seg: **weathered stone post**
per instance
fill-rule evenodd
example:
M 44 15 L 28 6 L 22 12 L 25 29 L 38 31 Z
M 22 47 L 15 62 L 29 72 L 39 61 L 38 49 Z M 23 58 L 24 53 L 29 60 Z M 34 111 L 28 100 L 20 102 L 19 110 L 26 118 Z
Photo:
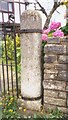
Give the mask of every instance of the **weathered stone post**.
M 42 28 L 42 21 L 40 16 L 38 12 L 29 10 L 28 10 L 24 12 L 23 13 L 21 17 L 21 25 L 20 23 L 21 29 L 21 93 L 23 101 L 27 109 L 28 108 L 32 109 L 36 109 L 38 110 L 40 108 L 41 104 L 41 32 L 40 32 Z

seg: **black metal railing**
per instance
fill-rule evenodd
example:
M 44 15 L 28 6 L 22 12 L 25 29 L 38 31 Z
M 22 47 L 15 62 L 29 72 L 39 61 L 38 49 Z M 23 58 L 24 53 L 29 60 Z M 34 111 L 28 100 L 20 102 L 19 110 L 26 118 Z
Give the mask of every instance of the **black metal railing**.
M 1 68 L 0 77 L 1 82 L 2 88 L 1 86 L 3 94 L 6 95 L 7 90 L 9 92 L 7 93 L 11 92 L 14 97 L 14 95 L 15 93 L 18 98 L 19 94 L 19 90 L 18 75 L 18 66 L 17 68 L 18 64 L 17 59 L 17 54 L 16 41 L 15 37 L 17 32 L 19 33 L 17 34 L 21 34 L 22 31 L 20 29 L 20 24 L 15 24 L 15 18 L 14 14 L 8 14 L 9 16 L 8 15 L 8 20 L 7 22 L 2 24 L 3 40 L 2 40 L 4 45 L 4 49 L 2 49 L 2 53 L 4 51 L 5 56 L 3 58 L 3 53 L 2 55 L 0 63 L 0 70 Z M 7 43 L 6 39 L 6 35 L 8 35 L 12 36 L 12 37 L 14 41 L 14 56 L 13 60 L 9 60 L 8 55 Z M 36 7 L 37 3 L 31 2 L 23 2 L 25 3 L 21 3 L 25 5 L 25 10 L 27 10 L 29 5 L 33 4 L 34 5 L 34 9 L 36 9 Z M 39 30 L 35 31 L 38 32 L 42 32 Z M 10 89 L 10 86 L 12 86 L 11 87 L 11 91 Z M 10 80 L 11 81 L 11 85 L 10 84 Z M 26 32 L 28 32 L 27 30 Z M 12 50 L 11 51 L 12 53 Z
M 4 61 L 2 59 L 2 79 L 1 80 L 2 84 L 1 82 L 2 86 L 2 90 L 4 97 L 6 94 L 8 90 L 8 94 L 11 90 L 11 92 L 14 97 L 14 87 L 15 89 L 13 78 L 13 68 L 11 68 L 15 66 L 15 64 L 12 64 L 12 62 L 9 64 L 4 64 Z M 11 87 L 9 89 L 10 84 L 9 86 L 9 81 L 8 81 L 10 78 L 11 85 Z M 9 72 L 8 73 L 7 69 L 9 66 L 10 70 Z M 6 78 L 8 77 L 8 80 L 6 82 Z M 10 76 L 9 78 L 9 73 L 10 71 Z M 18 95 L 18 91 L 16 91 L 17 93 Z M 7 77 L 5 77 L 6 74 Z M 7 88 L 6 86 L 7 83 Z M 1 67 L 1 63 L 0 65 Z M 5 71 L 5 69 L 6 69 L 6 70 Z
M 18 98 L 18 77 L 17 62 L 17 58 L 16 43 L 16 38 L 15 25 L 13 21 L 12 28 L 9 24 L 8 27 L 8 29 L 10 29 L 8 32 L 7 28 L 6 23 L 3 29 L 4 31 L 2 32 L 4 32 L 3 36 L 3 40 L 1 41 L 3 41 L 3 45 L 4 45 L 2 49 L 2 54 L 3 52 L 1 59 L 2 60 L 2 64 L 0 60 L 0 66 L 2 70 L 1 71 L 1 77 L 2 91 L 5 96 L 7 91 L 9 92 L 7 93 L 11 92 L 14 97 L 14 95 L 15 93 Z M 13 40 L 13 44 L 14 48 L 13 47 L 14 51 L 14 56 L 13 60 L 10 60 L 8 57 L 8 53 L 9 49 L 7 49 L 7 43 L 6 36 L 8 35 L 12 36 Z M 4 53 L 6 55 L 3 56 Z M 12 51 L 11 52 L 12 54 Z

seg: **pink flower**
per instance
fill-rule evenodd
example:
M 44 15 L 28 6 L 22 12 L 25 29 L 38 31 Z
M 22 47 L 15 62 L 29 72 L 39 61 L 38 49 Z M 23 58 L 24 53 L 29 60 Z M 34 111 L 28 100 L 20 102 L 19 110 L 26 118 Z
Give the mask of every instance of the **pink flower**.
M 61 26 L 61 23 L 59 22 L 52 22 L 50 26 L 50 30 L 55 30 Z
M 48 34 L 50 31 L 49 27 L 48 29 L 42 31 L 43 34 Z
M 56 25 L 57 28 L 61 27 L 61 23 L 59 22 L 57 22 Z
M 43 41 L 47 41 L 48 37 L 46 34 L 42 34 L 42 39 Z
M 56 30 L 52 35 L 55 37 L 63 37 L 64 35 L 64 33 L 60 30 Z

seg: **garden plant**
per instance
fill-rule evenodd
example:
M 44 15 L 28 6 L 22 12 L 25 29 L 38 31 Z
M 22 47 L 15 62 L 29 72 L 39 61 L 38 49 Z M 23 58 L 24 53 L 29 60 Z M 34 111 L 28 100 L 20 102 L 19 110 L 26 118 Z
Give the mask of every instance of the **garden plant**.
M 42 118 L 44 120 L 65 120 L 66 119 L 67 120 L 68 116 L 63 114 L 57 107 L 55 110 L 53 110 L 49 109 L 48 112 L 45 112 L 43 108 L 41 111 L 41 108 L 39 112 L 36 111 L 34 114 L 30 114 L 30 115 L 27 114 L 28 110 L 25 108 L 23 108 L 23 101 L 21 105 L 22 106 L 18 106 L 17 101 L 17 97 L 14 96 L 14 98 L 12 95 L 8 94 L 8 91 L 5 97 L 4 95 L 2 98 L 2 102 L 1 100 L 0 105 L 2 105 L 2 120 L 6 120 L 4 119 L 9 120 L 13 120 L 11 119 L 18 120 L 23 120 L 23 118 L 27 120 L 29 119 L 32 120 L 37 119 L 38 120 Z M 19 98 L 21 98 L 20 95 Z M 25 114 L 22 114 L 23 113 Z

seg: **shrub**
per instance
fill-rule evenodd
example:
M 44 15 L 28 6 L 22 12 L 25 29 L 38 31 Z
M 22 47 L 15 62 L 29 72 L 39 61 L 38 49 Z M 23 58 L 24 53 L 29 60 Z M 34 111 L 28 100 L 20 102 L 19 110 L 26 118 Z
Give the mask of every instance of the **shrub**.
M 10 120 L 13 118 L 14 118 L 14 120 L 18 118 L 20 118 L 20 116 L 17 112 L 18 107 L 17 106 L 17 98 L 16 97 L 12 97 L 12 96 L 7 94 L 4 98 L 3 96 L 2 102 L 3 100 L 2 107 L 3 105 L 2 118 L 3 120 L 4 118 Z
M 61 29 L 64 33 L 65 36 L 68 35 L 68 21 L 67 24 L 65 26 L 61 27 Z
M 9 62 L 13 61 L 11 62 L 14 63 L 14 53 L 15 55 L 14 50 L 15 52 L 14 47 L 14 40 L 12 36 L 6 35 L 5 39 L 6 39 L 6 44 L 7 58 Z M 21 70 L 20 64 L 21 60 L 21 53 L 20 42 L 20 38 L 17 33 L 15 38 L 16 42 L 16 49 L 17 63 L 17 70 L 19 74 Z M 3 52 L 2 53 L 2 57 L 4 61 L 6 60 L 5 47 L 5 41 L 4 39 L 3 41 L 2 48 Z

